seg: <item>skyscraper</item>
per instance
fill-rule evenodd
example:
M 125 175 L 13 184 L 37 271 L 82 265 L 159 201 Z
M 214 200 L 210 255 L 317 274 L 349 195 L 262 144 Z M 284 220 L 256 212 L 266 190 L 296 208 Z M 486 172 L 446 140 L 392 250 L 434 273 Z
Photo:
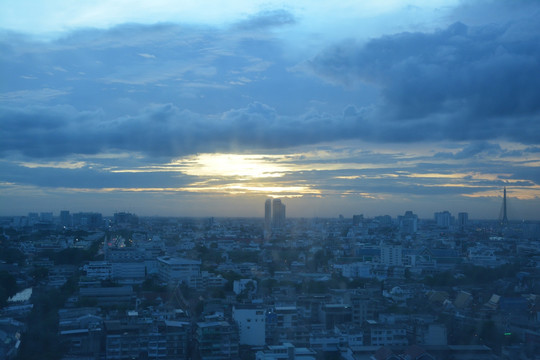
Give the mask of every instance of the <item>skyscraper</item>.
M 60 213 L 60 222 L 62 226 L 64 226 L 68 227 L 72 225 L 72 220 L 70 212 L 67 210 L 62 210 Z
M 274 199 L 273 202 L 273 227 L 277 229 L 279 229 L 283 227 L 285 223 L 286 213 L 285 206 L 281 201 L 280 199 Z
M 441 212 L 437 212 L 434 214 L 434 218 L 438 227 L 447 228 L 451 226 L 453 222 L 453 218 L 450 212 L 445 210 L 445 211 Z
M 460 212 L 458 215 L 458 224 L 461 230 L 468 225 L 468 213 L 466 212 Z
M 265 207 L 264 228 L 264 235 L 265 239 L 269 238 L 271 234 L 272 216 L 271 208 L 272 208 L 270 199 L 265 200 Z
M 403 233 L 409 234 L 413 234 L 417 232 L 418 216 L 411 211 L 406 211 L 404 216 L 399 216 L 398 218 L 400 230 Z

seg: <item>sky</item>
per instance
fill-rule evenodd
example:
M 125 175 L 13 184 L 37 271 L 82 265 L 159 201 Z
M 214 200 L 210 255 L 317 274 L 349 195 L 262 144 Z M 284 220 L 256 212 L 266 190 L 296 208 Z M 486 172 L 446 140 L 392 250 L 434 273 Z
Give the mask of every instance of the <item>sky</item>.
M 266 198 L 282 198 L 289 217 L 315 217 L 401 215 L 409 209 L 425 219 L 440 211 L 467 212 L 474 219 L 498 219 L 501 213 L 503 188 L 507 187 L 509 220 L 540 220 L 540 22 L 540 2 L 533 0 L 399 0 L 369 1 L 345 0 L 335 3 L 314 0 L 284 1 L 235 0 L 229 1 L 123 0 L 65 1 L 18 0 L 0 2 L 0 215 L 24 215 L 29 212 L 96 211 L 108 215 L 124 210 L 142 216 L 263 216 Z

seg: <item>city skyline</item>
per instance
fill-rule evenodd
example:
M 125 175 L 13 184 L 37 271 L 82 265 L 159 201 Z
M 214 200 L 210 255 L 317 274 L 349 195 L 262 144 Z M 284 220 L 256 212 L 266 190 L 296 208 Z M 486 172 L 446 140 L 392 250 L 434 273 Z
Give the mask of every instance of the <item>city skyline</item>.
M 309 1 L 235 1 L 216 6 L 212 1 L 97 1 L 90 3 L 26 0 L 0 3 L 0 74 L 0 215 L 24 215 L 29 212 L 94 211 L 110 214 L 124 210 L 143 216 L 264 216 L 264 200 L 281 198 L 287 205 L 287 217 L 315 217 L 401 215 L 410 209 L 421 218 L 431 218 L 435 212 L 468 213 L 470 219 L 498 219 L 506 186 L 509 220 L 540 220 L 540 43 L 540 4 L 534 1 L 420 1 L 342 2 L 333 5 Z
M 89 211 L 83 211 L 64 209 L 59 211 L 42 211 L 40 212 L 32 211 L 25 214 L 14 214 L 3 217 L 13 217 L 13 222 L 21 221 L 34 222 L 44 222 L 49 223 L 58 222 L 64 225 L 68 225 L 73 217 L 99 217 L 98 223 L 102 221 L 102 217 L 111 218 L 133 219 L 138 219 L 138 215 L 127 211 L 118 211 L 102 214 L 99 210 Z M 388 217 L 396 219 L 399 223 L 401 218 L 411 216 L 423 220 L 434 220 L 437 225 L 447 227 L 451 225 L 464 226 L 469 220 L 469 213 L 465 211 L 461 211 L 457 214 L 447 210 L 433 212 L 432 216 L 420 217 L 412 210 L 408 210 L 403 214 L 392 215 L 388 214 L 379 214 L 364 216 L 364 214 L 356 214 L 348 215 L 347 218 L 352 219 L 353 225 L 361 219 L 376 219 L 382 217 Z M 264 202 L 262 220 L 263 231 L 266 237 L 271 235 L 272 229 L 276 230 L 282 228 L 286 222 L 286 205 L 278 198 L 267 198 Z M 488 219 L 477 218 L 470 220 L 479 221 L 498 221 L 502 225 L 507 226 L 510 221 L 519 222 L 525 219 L 513 219 L 509 220 L 507 216 L 507 209 L 506 188 L 503 188 L 504 194 L 500 211 L 498 218 Z M 209 217 L 214 220 L 213 214 L 206 214 L 202 216 L 142 216 L 150 218 L 152 217 L 175 218 L 202 218 Z M 261 217 L 256 214 L 250 214 L 253 216 L 218 216 L 218 218 L 231 219 L 239 219 L 246 218 L 255 219 Z M 346 217 L 342 214 L 333 217 L 343 219 Z M 295 219 L 302 219 L 305 217 L 292 217 Z M 128 222 L 132 220 L 124 220 Z

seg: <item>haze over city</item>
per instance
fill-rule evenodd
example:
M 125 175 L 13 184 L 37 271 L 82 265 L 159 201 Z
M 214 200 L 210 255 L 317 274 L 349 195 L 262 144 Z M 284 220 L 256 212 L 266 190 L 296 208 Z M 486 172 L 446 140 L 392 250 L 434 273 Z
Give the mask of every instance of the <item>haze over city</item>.
M 141 215 L 202 216 L 263 216 L 265 198 L 282 198 L 287 204 L 287 217 L 333 216 L 358 214 L 398 216 L 411 209 L 421 217 L 431 217 L 436 211 L 468 212 L 470 218 L 495 219 L 500 215 L 503 187 L 507 186 L 509 219 L 540 219 L 540 4 L 536 1 L 342 1 L 337 4 L 309 1 L 229 1 L 225 4 L 209 1 L 104 1 L 82 2 L 20 0 L 0 4 L 0 215 L 22 215 L 33 212 L 69 210 L 113 213 L 124 210 Z

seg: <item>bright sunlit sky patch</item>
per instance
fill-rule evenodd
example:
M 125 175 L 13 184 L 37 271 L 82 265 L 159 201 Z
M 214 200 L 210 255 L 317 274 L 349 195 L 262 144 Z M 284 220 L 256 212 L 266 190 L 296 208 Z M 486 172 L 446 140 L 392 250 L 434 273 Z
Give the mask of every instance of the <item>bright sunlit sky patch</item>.
M 262 216 L 266 197 L 281 197 L 286 204 L 288 216 L 399 215 L 409 209 L 427 218 L 437 211 L 469 212 L 471 218 L 498 218 L 503 187 L 507 185 L 511 219 L 538 219 L 540 212 L 540 60 L 540 4 L 534 0 L 340 1 L 187 1 L 157 0 L 37 1 L 0 1 L 0 215 L 23 215 L 31 211 L 130 211 L 142 215 L 221 216 Z

